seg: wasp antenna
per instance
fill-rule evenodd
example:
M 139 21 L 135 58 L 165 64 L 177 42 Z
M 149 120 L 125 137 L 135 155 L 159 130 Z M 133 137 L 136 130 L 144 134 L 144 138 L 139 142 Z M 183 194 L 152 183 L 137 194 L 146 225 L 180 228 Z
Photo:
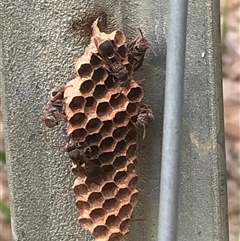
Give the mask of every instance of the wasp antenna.
M 140 33 L 142 38 L 144 38 L 142 30 L 140 28 L 136 28 L 138 29 Z
M 156 58 L 157 54 L 154 49 L 151 45 L 148 45 L 149 48 L 155 56 Z
M 147 45 L 151 50 L 154 55 L 157 56 L 156 52 L 155 51 L 152 46 L 148 43 L 147 42 L 146 40 Z M 144 38 L 142 30 L 139 28 L 138 29 L 140 33 L 142 38 L 145 40 L 145 38 Z
M 51 145 L 52 148 L 62 148 L 67 144 L 62 144 L 60 145 Z
M 146 127 L 147 126 L 143 125 L 143 137 L 142 137 L 144 141 L 146 134 Z

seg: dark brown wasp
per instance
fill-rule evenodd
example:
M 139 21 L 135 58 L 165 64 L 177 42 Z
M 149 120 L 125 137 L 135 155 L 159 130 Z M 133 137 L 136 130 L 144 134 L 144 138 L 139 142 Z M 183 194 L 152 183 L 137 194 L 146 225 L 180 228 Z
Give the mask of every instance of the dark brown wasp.
M 124 57 L 118 52 L 118 48 L 113 40 L 107 39 L 103 40 L 101 37 L 97 37 L 97 36 L 100 32 L 98 26 L 97 28 L 98 22 L 100 22 L 102 18 L 100 17 L 96 19 L 92 25 L 93 33 L 96 37 L 92 37 L 97 50 L 97 53 L 93 53 L 102 61 L 102 65 L 105 66 L 106 70 L 113 76 L 114 81 L 123 85 L 130 82 L 132 78 L 132 70 L 126 67 L 126 64 L 122 62 L 124 62 Z M 120 35 L 124 35 L 120 29 L 119 31 Z M 126 51 L 124 51 L 124 56 L 126 53 Z
M 125 61 L 124 60 L 124 59 L 117 51 L 110 40 L 106 40 L 103 42 L 98 46 L 96 45 L 98 49 L 99 54 L 103 64 L 108 72 L 112 75 L 113 81 L 119 84 L 123 87 L 128 85 L 131 82 L 132 78 L 132 68 L 131 64 Z M 112 47 L 109 46 L 111 45 Z
M 98 56 L 98 58 L 102 60 L 102 64 L 104 65 L 106 69 L 113 77 L 115 82 L 119 83 L 119 84 L 123 85 L 130 82 L 132 78 L 132 70 L 123 63 L 124 59 L 118 51 L 117 52 L 118 49 L 114 42 L 115 41 L 109 40 L 111 39 L 103 40 L 101 38 L 95 37 L 93 38 L 94 42 L 98 52 L 98 54 L 94 54 Z M 100 16 L 93 24 L 93 29 L 99 29 L 95 26 L 97 26 L 98 21 L 102 21 Z
M 129 42 L 126 46 L 128 50 L 128 59 L 129 61 L 132 65 L 132 71 L 137 71 L 142 65 L 143 60 L 146 52 L 149 47 L 150 49 L 150 46 L 148 42 L 144 37 L 142 32 L 140 28 L 138 28 L 139 32 L 140 32 L 140 36 L 138 36 L 133 40 Z M 152 48 L 151 49 L 155 56 L 156 54 Z
M 65 87 L 66 86 L 58 85 L 52 90 L 50 100 L 47 105 L 43 112 L 43 115 L 41 119 L 45 124 L 46 126 L 50 128 L 54 127 L 59 124 L 59 122 L 62 118 L 64 116 L 63 103 L 63 98 Z
M 86 150 L 84 150 L 79 143 L 70 139 L 68 143 L 66 144 L 64 148 L 67 153 L 68 151 L 69 156 L 73 162 L 73 163 L 77 165 L 77 170 L 81 171 L 87 178 L 90 181 L 95 183 L 99 185 L 101 181 L 106 179 L 106 174 L 103 169 L 88 158 L 87 158 L 85 154 Z M 89 149 L 89 147 L 88 147 L 84 149 Z
M 67 144 L 64 147 L 65 150 L 68 154 L 71 159 L 75 164 L 82 165 L 84 162 L 85 161 L 83 155 L 84 152 L 80 145 L 79 146 L 78 142 L 75 142 L 71 140 L 69 140 Z
M 137 118 L 136 125 L 142 127 L 143 127 L 143 139 L 145 138 L 146 132 L 146 125 L 148 125 L 150 121 L 154 119 L 153 113 L 151 109 L 147 106 L 145 105 L 141 105 L 140 108 Z
M 128 63 L 124 64 L 123 62 L 117 61 L 116 62 L 112 62 L 110 66 L 110 71 L 109 71 L 111 75 L 112 75 L 115 82 L 119 83 L 122 87 L 127 85 L 131 82 L 132 78 L 131 64 L 130 66 Z

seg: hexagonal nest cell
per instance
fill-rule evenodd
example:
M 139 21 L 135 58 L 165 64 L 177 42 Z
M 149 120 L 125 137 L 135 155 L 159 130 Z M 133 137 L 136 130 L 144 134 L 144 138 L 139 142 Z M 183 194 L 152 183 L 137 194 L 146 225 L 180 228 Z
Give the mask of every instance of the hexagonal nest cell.
M 69 106 L 72 111 L 76 111 L 77 110 L 82 109 L 85 103 L 85 100 L 83 96 L 77 96 L 73 97 L 73 98 L 70 104 L 69 105 Z
M 91 92 L 94 88 L 95 84 L 94 83 L 91 79 L 87 80 L 86 80 L 81 84 L 80 89 L 79 89 L 82 94 L 83 95 L 84 95 Z
M 122 241 L 125 235 L 129 230 L 131 216 L 138 199 L 138 192 L 136 188 L 138 177 L 136 172 L 137 148 L 136 139 L 138 122 L 138 116 L 140 109 L 140 103 L 143 97 L 143 91 L 138 82 L 132 79 L 132 64 L 128 60 L 128 55 L 131 54 L 126 44 L 126 38 L 124 34 L 121 30 L 117 30 L 109 34 L 99 31 L 97 24 L 99 20 L 98 18 L 92 25 L 93 33 L 90 44 L 86 49 L 84 54 L 77 62 L 75 66 L 77 77 L 73 80 L 68 82 L 65 89 L 63 97 L 65 114 L 68 120 L 67 127 L 67 131 L 70 138 L 82 152 L 83 163 L 79 164 L 75 162 L 73 163 L 72 170 L 76 178 L 73 188 L 76 198 L 76 205 L 79 212 L 79 223 L 93 234 L 98 241 Z M 127 70 L 131 79 L 129 83 L 123 86 L 114 76 L 117 76 L 112 64 L 114 61 L 121 65 L 123 69 Z
M 104 81 L 106 79 L 107 75 L 107 73 L 105 69 L 101 67 L 97 69 L 96 69 L 93 74 L 92 76 L 92 80 L 96 83 L 101 82 L 99 81 Z
M 81 64 L 77 71 L 78 73 L 81 78 L 87 77 L 91 75 L 93 71 L 93 68 L 91 64 L 89 63 L 84 63 L 82 64 Z

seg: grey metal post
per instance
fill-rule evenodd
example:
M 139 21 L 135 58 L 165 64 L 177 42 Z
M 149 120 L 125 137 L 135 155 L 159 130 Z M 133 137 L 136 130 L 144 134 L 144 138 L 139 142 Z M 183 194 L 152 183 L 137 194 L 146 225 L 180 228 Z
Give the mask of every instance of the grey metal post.
M 181 128 L 183 104 L 184 82 L 185 57 L 187 14 L 187 9 L 188 1 L 170 0 L 170 20 L 168 34 L 167 59 L 166 72 L 165 100 L 164 111 L 164 121 L 163 134 L 162 155 L 161 177 L 160 194 L 159 226 L 158 235 L 158 241 L 177 241 L 178 200 L 179 186 L 179 178 L 181 154 L 180 147 L 180 138 L 182 133 Z

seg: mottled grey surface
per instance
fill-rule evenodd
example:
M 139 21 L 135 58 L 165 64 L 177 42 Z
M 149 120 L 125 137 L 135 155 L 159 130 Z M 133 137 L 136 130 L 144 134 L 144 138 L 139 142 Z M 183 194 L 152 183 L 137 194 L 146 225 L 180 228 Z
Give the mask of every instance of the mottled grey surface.
M 143 67 L 136 76 L 140 79 L 144 79 L 145 101 L 154 110 L 155 120 L 147 129 L 147 135 L 144 141 L 139 140 L 139 180 L 140 200 L 134 214 L 134 219 L 143 219 L 143 221 L 134 221 L 131 226 L 131 230 L 126 240 L 131 241 L 155 241 L 157 237 L 160 168 L 165 68 L 166 46 L 168 19 L 168 1 L 159 0 L 143 1 L 88 1 L 40 0 L 30 1 L 16 0 L 12 1 L 2 0 L 1 5 L 2 32 L 0 31 L 2 44 L 1 85 L 9 176 L 9 183 L 11 191 L 12 224 L 15 241 L 94 240 L 87 232 L 80 228 L 77 222 L 78 217 L 74 202 L 75 198 L 71 189 L 74 178 L 70 171 L 70 162 L 62 150 L 51 147 L 65 141 L 63 128 L 51 130 L 48 134 L 52 141 L 46 142 L 43 137 L 43 127 L 40 120 L 42 110 L 47 101 L 51 89 L 58 83 L 65 83 L 74 77 L 73 64 L 82 54 L 89 41 L 90 23 L 99 15 L 107 17 L 107 32 L 121 27 L 129 37 L 137 35 L 136 27 L 140 27 L 158 55 L 154 57 L 150 50 L 147 55 Z M 182 133 L 182 151 L 179 224 L 178 241 L 228 241 L 226 209 L 226 182 L 224 156 L 220 70 L 219 11 L 218 1 L 190 1 L 189 7 L 186 64 L 184 118 Z

